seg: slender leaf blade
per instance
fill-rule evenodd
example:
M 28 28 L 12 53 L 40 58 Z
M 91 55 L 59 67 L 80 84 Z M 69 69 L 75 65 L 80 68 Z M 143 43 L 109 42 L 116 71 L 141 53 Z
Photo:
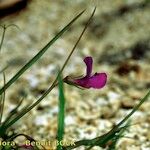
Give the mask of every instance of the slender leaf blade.
M 140 101 L 132 110 L 130 113 L 111 130 L 107 133 L 103 135 L 90 140 L 88 139 L 82 140 L 75 142 L 75 146 L 68 146 L 63 148 L 63 150 L 69 150 L 73 149 L 77 147 L 84 146 L 82 145 L 86 146 L 90 146 L 89 149 L 96 145 L 101 146 L 99 147 L 103 147 L 108 141 L 114 137 L 117 132 L 120 132 L 120 129 L 123 127 L 119 127 L 124 123 L 134 114 L 145 101 L 147 101 L 150 95 L 150 89 L 147 93 Z
M 0 96 L 2 96 L 0 100 L 0 123 L 1 125 L 3 114 L 5 102 L 5 95 L 6 95 L 5 91 L 6 93 L 5 89 L 3 95 Z M 4 84 L 5 86 L 6 81 L 5 72 L 3 72 L 3 76 Z
M 64 129 L 65 124 L 64 126 L 65 112 L 65 100 L 64 91 L 63 82 L 61 76 L 59 76 L 59 85 L 58 83 L 59 91 L 59 106 L 58 121 L 58 125 L 57 136 L 57 140 L 60 142 L 62 139 L 63 141 Z M 62 150 L 62 146 L 60 145 L 58 145 L 57 148 L 57 150 Z
M 63 71 L 69 60 L 74 51 L 82 37 L 88 26 L 92 18 L 93 17 L 96 10 L 96 6 L 95 9 L 94 9 L 92 14 L 88 20 L 87 23 L 84 28 L 78 39 L 70 53 L 67 58 L 59 72 L 57 76 L 52 84 L 43 94 L 39 99 L 30 106 L 18 114 L 18 116 L 17 116 L 10 122 L 5 126 L 1 126 L 0 129 L 0 135 L 2 136 L 3 133 L 11 126 L 26 114 L 41 102 L 51 91 L 57 84 L 57 82 L 58 78 Z
M 5 90 L 9 87 L 23 74 L 26 70 L 30 68 L 33 64 L 39 60 L 48 49 L 50 46 L 62 36 L 64 32 L 68 30 L 71 25 L 85 12 L 83 11 L 80 13 L 69 22 L 52 40 L 49 41 L 51 42 L 47 42 L 49 43 L 41 50 L 30 60 L 13 76 L 0 90 L 0 95 L 4 92 L 4 88 Z

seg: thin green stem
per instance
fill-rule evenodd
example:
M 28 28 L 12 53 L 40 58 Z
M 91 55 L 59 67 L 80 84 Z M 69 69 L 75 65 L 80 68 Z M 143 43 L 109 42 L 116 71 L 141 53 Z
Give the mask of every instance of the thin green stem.
M 58 78 L 61 74 L 65 67 L 71 56 L 78 44 L 80 40 L 88 26 L 95 12 L 96 8 L 95 8 L 92 14 L 88 20 L 87 23 L 84 28 L 76 43 L 73 48 L 66 60 L 63 65 L 57 76 L 52 84 L 43 94 L 39 99 L 25 110 L 21 112 L 20 111 L 20 115 L 19 113 L 17 117 L 16 117 L 10 122 L 5 126 L 1 126 L 0 131 L 0 135 L 2 136 L 7 129 L 11 126 L 17 121 L 21 118 L 27 113 L 40 103 L 51 91 L 55 86 L 57 83 Z
M 4 24 L 4 26 L 1 25 L 2 28 L 3 26 L 3 30 L 2 36 L 0 44 L 0 51 L 1 53 L 2 46 L 3 44 L 6 31 L 6 26 Z
M 132 110 L 125 118 L 121 121 L 112 129 L 107 133 L 101 136 L 95 138 L 91 140 L 83 140 L 75 142 L 75 146 L 72 146 L 64 147 L 63 150 L 70 150 L 83 145 L 86 146 L 90 146 L 89 149 L 96 145 L 103 147 L 109 140 L 113 138 L 118 131 L 120 131 L 121 128 L 123 128 L 123 127 L 119 127 L 124 123 L 133 115 L 146 100 L 148 100 L 148 98 L 150 95 L 150 89 L 148 92 L 140 101 Z
M 63 140 L 64 130 L 64 128 L 65 124 L 64 126 L 65 112 L 65 98 L 64 93 L 63 82 L 61 78 L 61 75 L 59 78 L 59 85 L 58 83 L 59 87 L 59 106 L 58 121 L 58 126 L 57 135 L 57 139 L 59 142 Z M 58 143 L 57 150 L 62 150 L 62 146 L 59 144 Z
M 121 126 L 124 122 L 125 124 L 125 121 L 127 121 L 139 108 L 148 98 L 150 95 L 150 90 L 149 90 L 145 97 L 142 99 L 141 100 L 132 110 L 124 119 L 117 124 L 117 126 Z
M 10 119 L 11 121 L 16 114 L 17 114 L 18 109 L 21 105 L 24 99 L 23 97 L 18 104 L 11 112 L 7 117 L 3 123 L 3 127 L 4 126 L 8 123 L 10 122 Z M 24 109 L 23 107 L 22 109 Z
M 48 42 L 48 44 L 39 52 L 30 60 L 13 76 L 0 90 L 0 95 L 4 92 L 4 88 L 6 90 L 8 88 L 21 76 L 24 72 L 32 66 L 35 62 L 39 60 L 48 49 L 52 44 L 62 36 L 65 31 L 67 31 L 70 26 L 83 14 L 85 10 L 80 13 L 67 24 L 54 38 Z
M 3 114 L 5 102 L 5 89 L 4 92 L 2 96 L 2 99 L 0 101 L 1 106 L 0 104 L 1 108 L 0 109 L 1 109 L 0 112 L 0 123 L 1 125 Z M 6 82 L 6 80 L 5 73 L 3 71 L 4 86 Z
M 6 31 L 6 29 L 13 26 L 17 28 L 18 30 L 19 28 L 17 25 L 13 24 L 8 24 L 10 25 L 5 26 L 7 25 L 0 25 L 0 27 L 4 28 L 3 29 L 2 38 L 1 37 L 0 47 L 0 51 L 1 53 L 2 46 L 3 44 Z

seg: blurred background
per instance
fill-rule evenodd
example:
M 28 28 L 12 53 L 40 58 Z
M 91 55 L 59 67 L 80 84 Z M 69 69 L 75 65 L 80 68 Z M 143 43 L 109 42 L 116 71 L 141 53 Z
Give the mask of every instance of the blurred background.
M 85 74 L 85 65 L 83 62 L 84 56 L 92 56 L 94 60 L 93 72 L 106 72 L 108 75 L 108 81 L 106 87 L 100 90 L 88 89 L 90 90 L 81 90 L 65 84 L 66 108 L 66 117 L 65 122 L 66 126 L 65 133 L 66 138 L 77 140 L 85 138 L 93 138 L 107 132 L 129 112 L 132 110 L 132 109 L 146 93 L 150 87 L 150 29 L 149 25 L 150 21 L 150 5 L 149 0 L 99 0 L 95 1 L 89 0 L 42 0 L 0 0 L 0 25 L 6 25 L 15 24 L 7 28 L 0 55 L 0 70 L 8 66 L 5 72 L 7 81 L 28 61 L 42 48 L 76 15 L 83 10 L 86 9 L 85 13 L 71 27 L 46 53 L 39 61 L 35 64 L 13 85 L 8 89 L 6 95 L 5 114 L 8 114 L 18 103 L 21 97 L 25 97 L 24 105 L 30 103 L 36 100 L 50 85 L 54 79 L 57 73 L 57 68 L 61 67 L 79 36 L 83 28 L 95 5 L 97 5 L 97 9 L 94 17 L 88 29 L 80 42 L 63 73 L 64 77 L 71 74 L 75 76 L 79 76 Z M 38 140 L 55 138 L 57 129 L 58 97 L 58 91 L 56 87 L 37 107 L 19 121 L 11 128 L 15 131 L 28 134 Z M 128 138 L 122 138 L 118 144 L 119 150 L 136 150 L 150 148 L 150 102 L 146 101 L 139 109 L 132 118 L 131 124 L 137 124 L 130 127 L 127 133 Z M 0 79 L 0 85 L 3 86 L 3 77 L 1 74 Z M 0 31 L 0 38 L 2 37 L 3 29 L 1 26 Z M 92 150 L 100 149 L 96 147 Z

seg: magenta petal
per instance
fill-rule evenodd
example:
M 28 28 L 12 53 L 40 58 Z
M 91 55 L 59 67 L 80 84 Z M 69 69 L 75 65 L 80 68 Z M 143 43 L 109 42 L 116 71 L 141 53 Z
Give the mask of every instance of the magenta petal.
M 89 77 L 91 76 L 92 71 L 92 67 L 93 61 L 92 57 L 85 57 L 84 61 L 86 65 L 87 69 L 86 67 L 86 76 Z
M 88 86 L 94 88 L 99 89 L 104 87 L 107 81 L 107 74 L 105 73 L 95 73 L 94 75 L 90 77 L 88 82 Z
M 89 77 L 85 77 L 78 79 L 74 80 L 74 82 L 75 84 L 84 88 L 92 88 L 99 89 L 104 87 L 106 83 L 107 79 L 107 77 L 106 73 L 95 73 L 93 76 Z
M 82 77 L 84 78 L 76 79 L 74 81 L 75 84 L 84 88 L 90 88 L 89 83 L 89 78 L 87 77 Z
M 91 75 L 92 71 L 92 67 L 93 61 L 92 57 L 88 56 L 90 57 L 85 57 L 84 61 L 86 65 L 86 75 L 84 77 L 80 78 L 74 78 L 67 76 L 68 77 L 64 78 L 64 82 L 65 82 L 72 85 L 79 86 L 85 88 L 92 88 L 99 89 L 104 87 L 107 81 L 107 74 L 105 73 L 96 73 L 93 75 Z

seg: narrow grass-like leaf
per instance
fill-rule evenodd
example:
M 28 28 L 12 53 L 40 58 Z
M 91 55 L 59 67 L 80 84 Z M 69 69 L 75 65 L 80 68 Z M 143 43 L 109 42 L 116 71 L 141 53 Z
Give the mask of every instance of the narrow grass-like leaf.
M 13 27 L 18 28 L 16 29 L 21 30 L 18 25 L 14 24 L 10 24 L 6 26 L 6 28 Z
M 6 31 L 6 27 L 1 25 L 2 29 L 3 27 L 2 39 L 1 37 L 0 47 L 0 51 L 1 53 L 1 49 L 3 44 Z
M 2 121 L 4 107 L 5 101 L 5 89 L 3 95 L 0 96 L 2 96 L 0 102 L 0 125 Z M 3 71 L 4 86 L 6 82 L 5 74 Z
M 121 126 L 124 122 L 125 124 L 125 121 L 127 121 L 139 108 L 146 100 L 148 100 L 149 95 L 150 97 L 150 90 L 149 90 L 145 97 L 142 99 L 140 101 L 132 110 L 121 122 L 117 124 L 117 126 Z
M 7 65 L 0 70 L 0 74 L 4 72 L 9 66 Z
M 21 111 L 16 118 L 13 119 L 10 123 L 5 126 L 1 126 L 0 129 L 0 136 L 2 136 L 5 131 L 6 130 L 11 126 L 17 121 L 21 118 L 27 113 L 40 103 L 51 91 L 57 84 L 58 77 L 60 76 L 68 62 L 70 58 L 78 44 L 87 28 L 92 18 L 93 17 L 96 10 L 96 7 L 93 11 L 92 15 L 91 15 L 86 24 L 83 30 L 74 46 L 66 60 L 63 65 L 55 79 L 51 86 L 47 89 L 39 99 L 25 110 Z
M 115 135 L 111 141 L 111 143 L 108 148 L 108 150 L 115 150 L 116 148 L 117 142 L 118 144 L 119 139 L 124 137 L 123 133 L 124 135 L 124 133 L 127 129 L 128 128 L 131 121 L 130 119 L 129 121 L 127 121 L 126 125 L 123 127 L 117 135 Z
M 58 121 L 58 125 L 57 136 L 57 140 L 59 141 L 63 140 L 64 130 L 64 126 L 65 112 L 65 98 L 64 93 L 63 82 L 61 76 L 59 76 L 59 85 L 58 83 L 59 89 L 59 106 Z M 62 150 L 62 146 L 60 144 L 57 146 L 57 150 Z
M 0 47 L 0 51 L 1 53 L 1 49 L 3 44 L 6 31 L 6 29 L 12 26 L 14 26 L 19 29 L 19 27 L 18 26 L 14 24 L 10 24 L 10 25 L 5 26 L 7 25 L 0 25 L 0 27 L 4 28 L 3 29 L 2 38 L 1 37 Z
M 145 101 L 147 101 L 150 95 L 150 89 L 147 94 L 143 97 L 145 98 L 142 98 L 138 104 L 134 107 L 130 113 L 111 130 L 107 133 L 103 135 L 90 140 L 88 139 L 75 142 L 75 146 L 68 146 L 63 148 L 63 150 L 70 150 L 80 146 L 90 146 L 89 149 L 92 148 L 92 147 L 97 145 L 101 147 L 105 146 L 107 142 L 111 140 L 115 135 L 117 133 L 121 131 L 119 130 L 123 128 L 119 126 L 121 126 L 134 114 Z
M 50 46 L 62 36 L 64 32 L 68 30 L 73 23 L 85 12 L 83 11 L 80 13 L 69 22 L 52 40 L 49 41 L 51 42 L 47 42 L 49 43 L 41 50 L 30 60 L 13 76 L 0 90 L 0 96 L 4 91 L 4 89 L 6 89 L 12 85 L 26 70 L 30 68 L 33 64 L 39 60 L 48 49 Z
M 24 99 L 22 98 L 18 104 L 10 113 L 3 123 L 3 125 L 5 125 L 9 122 L 11 121 L 9 120 L 12 120 L 14 116 L 14 114 L 15 116 L 17 112 L 19 107 L 20 107 Z

